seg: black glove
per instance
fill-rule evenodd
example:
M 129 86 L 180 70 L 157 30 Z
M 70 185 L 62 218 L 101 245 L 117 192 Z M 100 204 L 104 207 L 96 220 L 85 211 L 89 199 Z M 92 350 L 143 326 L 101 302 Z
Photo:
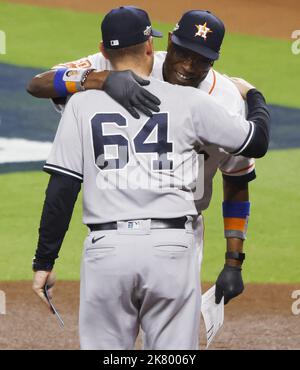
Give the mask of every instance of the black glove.
M 215 301 L 218 305 L 224 295 L 224 304 L 226 304 L 233 298 L 237 296 L 243 292 L 244 288 L 241 271 L 242 271 L 241 267 L 235 266 L 230 266 L 225 264 L 223 269 L 219 275 L 216 282 Z
M 111 71 L 107 77 L 103 85 L 103 90 L 116 101 L 124 107 L 135 118 L 140 118 L 140 116 L 134 108 L 136 108 L 151 118 L 153 113 L 150 111 L 159 112 L 159 108 L 160 100 L 140 86 L 145 86 L 150 84 L 150 81 L 145 80 L 138 76 L 130 70 L 126 71 Z

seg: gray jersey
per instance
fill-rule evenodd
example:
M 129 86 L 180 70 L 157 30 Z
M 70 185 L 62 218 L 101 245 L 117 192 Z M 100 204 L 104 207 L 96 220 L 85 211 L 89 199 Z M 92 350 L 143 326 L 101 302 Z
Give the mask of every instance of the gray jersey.
M 212 184 L 213 178 L 219 168 L 223 175 L 233 178 L 243 176 L 251 179 L 254 178 L 255 160 L 239 156 L 232 156 L 221 148 L 215 145 L 203 145 L 202 150 L 205 157 L 205 164 L 203 169 L 204 173 L 204 188 L 201 199 L 197 199 L 197 208 L 199 212 L 207 208 L 211 199 L 212 193 Z M 226 109 L 233 114 L 238 114 L 245 115 L 245 103 L 240 94 L 232 82 L 227 79 L 215 70 L 211 69 L 204 81 L 197 87 L 202 91 L 212 96 Z M 52 68 L 64 67 L 73 68 L 87 68 L 91 67 L 100 70 L 113 70 L 112 65 L 101 53 L 97 53 L 73 62 L 60 64 Z M 162 81 L 163 81 L 163 73 L 162 75 L 163 64 L 166 56 L 166 52 L 155 52 L 154 64 L 151 76 Z M 63 110 L 62 106 L 57 106 L 59 111 Z
M 204 145 L 216 145 L 230 152 L 242 151 L 251 139 L 254 126 L 239 115 L 230 114 L 211 97 L 196 89 L 173 85 L 151 78 L 151 84 L 147 89 L 161 99 L 161 111 L 151 119 L 143 115 L 137 120 L 131 117 L 127 111 L 103 92 L 91 90 L 74 95 L 70 100 L 61 119 L 51 152 L 44 169 L 48 172 L 60 173 L 74 177 L 83 182 L 84 224 L 101 223 L 122 220 L 153 218 L 170 218 L 197 214 L 194 199 L 199 166 L 199 158 L 196 154 Z

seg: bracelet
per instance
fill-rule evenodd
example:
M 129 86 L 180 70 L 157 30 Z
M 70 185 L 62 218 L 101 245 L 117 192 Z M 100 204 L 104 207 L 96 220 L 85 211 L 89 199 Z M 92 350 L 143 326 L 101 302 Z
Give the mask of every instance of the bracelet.
M 82 88 L 83 91 L 85 91 L 84 84 L 86 82 L 87 78 L 91 72 L 92 74 L 92 72 L 96 70 L 92 68 L 91 68 L 89 69 L 88 69 L 83 73 L 80 84 Z
M 225 255 L 225 259 L 233 259 L 238 261 L 243 262 L 245 258 L 245 253 L 237 252 L 226 252 Z

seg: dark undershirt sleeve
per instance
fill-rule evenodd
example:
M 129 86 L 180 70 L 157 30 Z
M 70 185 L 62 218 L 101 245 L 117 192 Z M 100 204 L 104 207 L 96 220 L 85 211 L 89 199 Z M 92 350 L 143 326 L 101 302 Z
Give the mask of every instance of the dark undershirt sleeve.
M 50 178 L 46 193 L 39 229 L 39 236 L 34 265 L 35 270 L 51 270 L 57 257 L 63 241 L 65 234 L 68 229 L 75 203 L 81 188 L 81 182 L 74 177 L 55 174 L 52 174 Z
M 267 105 L 263 96 L 259 91 L 255 89 L 251 89 L 247 94 L 247 98 L 248 110 L 247 120 L 254 123 L 254 132 L 251 139 L 247 145 L 242 151 L 238 150 L 238 154 L 247 157 L 251 157 L 258 158 L 263 157 L 266 153 L 268 149 L 270 132 L 270 128 L 271 120 L 269 111 Z
M 231 176 L 223 174 L 222 175 L 224 180 L 225 180 L 228 182 L 239 185 L 240 184 L 245 184 L 250 182 L 256 179 L 256 174 L 255 170 L 254 170 L 249 173 L 244 175 L 238 176 Z

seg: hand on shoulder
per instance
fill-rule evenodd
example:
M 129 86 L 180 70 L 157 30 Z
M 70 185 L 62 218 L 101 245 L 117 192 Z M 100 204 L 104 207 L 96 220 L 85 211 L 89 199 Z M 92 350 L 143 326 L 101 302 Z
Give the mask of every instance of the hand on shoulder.
M 228 77 L 227 75 L 223 75 L 227 78 L 236 86 L 240 93 L 243 98 L 246 99 L 247 94 L 249 90 L 254 89 L 255 89 L 255 86 L 254 86 L 245 80 L 241 78 L 235 77 Z

